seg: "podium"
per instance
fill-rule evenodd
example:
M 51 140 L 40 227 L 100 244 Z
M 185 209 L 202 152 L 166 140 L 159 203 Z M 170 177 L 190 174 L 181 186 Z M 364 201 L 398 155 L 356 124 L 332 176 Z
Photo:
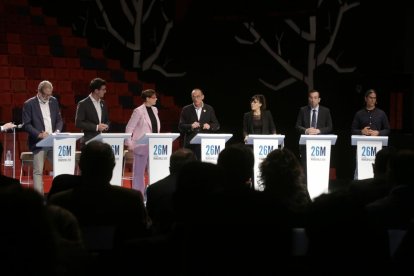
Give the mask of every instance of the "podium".
M 253 148 L 255 161 L 254 166 L 254 186 L 255 190 L 261 190 L 261 184 L 259 167 L 262 162 L 267 156 L 270 152 L 276 149 L 280 146 L 283 147 L 285 135 L 260 135 L 256 134 L 254 135 L 248 135 L 247 137 L 246 144 L 253 144 Z
M 207 162 L 215 164 L 217 163 L 218 156 L 221 151 L 225 148 L 225 143 L 234 135 L 230 134 L 224 134 L 198 133 L 190 142 L 190 144 L 201 144 L 201 162 Z
M 124 149 L 124 140 L 131 137 L 132 133 L 101 133 L 94 137 L 85 143 L 87 144 L 92 141 L 95 140 L 101 141 L 110 145 L 114 153 L 115 159 L 115 166 L 113 170 L 113 174 L 110 183 L 117 186 L 122 186 L 122 174 Z
M 357 161 L 357 173 L 356 177 L 358 180 L 370 178 L 374 177 L 372 164 L 376 162 L 375 161 L 376 153 L 381 150 L 383 146 L 388 146 L 388 136 L 373 136 L 355 135 L 351 135 L 351 144 L 357 146 L 357 153 L 356 157 Z
M 335 145 L 337 137 L 337 135 L 301 135 L 299 143 L 301 145 L 306 145 L 306 152 L 307 174 L 307 185 L 309 194 L 312 200 L 313 199 L 324 193 L 327 193 L 329 189 L 329 171 L 330 167 L 331 145 Z
M 178 133 L 147 133 L 136 142 L 139 144 L 148 144 L 149 150 L 148 175 L 149 173 L 149 184 L 152 184 L 164 178 L 170 174 L 169 168 L 170 162 L 170 157 L 172 153 L 172 142 L 181 135 Z
M 76 141 L 84 135 L 83 133 L 53 133 L 48 136 L 40 141 L 35 145 L 38 147 L 53 147 L 53 176 L 55 177 L 61 174 L 74 174 L 75 170 Z

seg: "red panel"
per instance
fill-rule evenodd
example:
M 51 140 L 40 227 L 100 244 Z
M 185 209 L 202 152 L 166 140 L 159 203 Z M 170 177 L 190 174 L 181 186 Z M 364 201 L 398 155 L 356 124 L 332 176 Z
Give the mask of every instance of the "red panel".
M 41 68 L 40 73 L 41 71 L 41 78 L 46 80 L 50 80 L 55 78 L 55 73 L 53 68 Z
M 4 66 L 0 66 L 0 78 L 4 78 L 8 79 L 10 75 L 9 72 L 9 67 Z
M 74 106 L 75 104 L 75 102 L 74 95 L 71 93 L 67 94 L 61 94 L 60 97 L 60 104 L 63 106 Z
M 91 80 L 97 77 L 98 77 L 96 71 L 94 70 L 81 70 L 83 71 L 83 75 L 85 79 Z
M 6 79 L 0 79 L 0 92 L 5 91 L 10 91 L 11 89 L 10 80 Z
M 29 98 L 26 93 L 15 93 L 13 96 L 13 105 L 16 106 L 23 106 L 24 102 Z
M 154 91 L 156 87 L 155 83 L 143 83 L 142 88 L 143 90 L 150 89 L 154 89 Z
M 137 72 L 125 71 L 127 72 L 124 72 L 125 79 L 128 81 L 130 81 L 134 82 L 138 80 L 137 77 Z
M 10 77 L 16 79 L 24 79 L 25 74 L 24 73 L 24 68 L 22 67 L 11 67 L 10 70 Z
M 105 102 L 107 102 L 109 108 L 110 107 L 115 107 L 119 106 L 119 99 L 117 94 L 113 93 L 106 93 L 105 96 Z
M 13 92 L 14 91 L 26 91 L 27 89 L 26 84 L 26 80 L 11 80 L 11 84 Z
M 91 56 L 95 58 L 104 58 L 103 50 L 101 49 L 95 48 L 91 48 Z
M 107 67 L 110 69 L 120 69 L 120 62 L 117 60 L 109 59 L 105 62 L 107 62 Z
M 72 80 L 82 80 L 83 78 L 83 73 L 81 69 L 70 69 L 69 71 L 69 75 Z
M 37 47 L 37 51 L 38 55 L 43 56 L 48 56 L 50 55 L 50 51 L 49 46 L 43 45 L 38 45 Z
M 8 57 L 8 61 L 10 62 L 7 62 L 11 65 L 18 66 L 24 66 L 24 60 L 23 56 L 19 55 L 9 55 Z
M 110 121 L 113 122 L 122 122 L 123 118 L 123 112 L 121 107 L 113 107 L 109 109 Z
M 65 27 L 60 27 L 59 30 L 59 32 L 62 37 L 62 39 L 65 39 L 66 37 L 70 37 L 72 36 L 72 32 L 71 28 Z M 69 45 L 74 45 L 72 44 L 71 44 Z M 64 45 L 66 45 L 65 43 Z
M 20 44 L 20 35 L 18 34 L 11 33 L 7 33 L 7 42 L 9 43 Z
M 58 79 L 65 80 L 71 80 L 69 72 L 69 69 L 65 68 L 55 68 L 55 74 Z
M 30 8 L 30 12 L 32 15 L 36 15 L 41 16 L 43 15 L 42 8 L 38 7 L 32 7 Z
M 12 93 L 8 93 L 0 92 L 1 102 L 0 100 L 0 105 L 5 105 L 5 106 L 13 104 L 12 103 Z M 0 80 L 0 85 L 2 81 L 3 80 Z M 3 118 L 2 120 L 4 120 Z
M 12 107 L 10 106 L 6 106 L 2 105 L 1 108 L 1 116 L 2 120 L 8 122 L 8 121 L 12 121 Z
M 56 67 L 63 67 L 63 68 L 67 66 L 66 62 L 66 58 L 64 58 L 54 57 L 53 60 L 53 66 Z
M 0 65 L 8 65 L 8 56 L 6 55 L 0 55 Z
M 52 57 L 48 56 L 40 56 L 36 59 L 38 59 L 38 66 L 41 67 L 46 67 L 44 68 L 52 67 L 53 60 Z
M 13 43 L 9 44 L 8 45 L 8 52 L 11 54 L 22 54 L 22 48 L 20 44 L 16 44 Z
M 78 58 L 70 58 L 68 59 L 67 60 L 67 66 L 70 68 L 74 68 L 79 69 L 80 67 L 80 62 Z
M 57 25 L 57 21 L 56 18 L 50 17 L 45 17 L 43 18 L 45 23 L 45 24 L 51 26 L 55 26 Z
M 63 93 L 68 92 L 72 92 L 72 82 L 70 81 L 58 81 L 57 83 L 59 92 Z

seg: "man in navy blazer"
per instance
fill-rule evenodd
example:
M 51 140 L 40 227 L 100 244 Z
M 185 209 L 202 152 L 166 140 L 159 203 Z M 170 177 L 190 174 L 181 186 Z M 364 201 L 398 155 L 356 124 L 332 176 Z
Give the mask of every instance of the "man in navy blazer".
M 108 109 L 106 103 L 102 100 L 106 92 L 106 81 L 100 78 L 96 78 L 91 81 L 89 86 L 90 92 L 89 96 L 79 102 L 77 108 L 75 119 L 75 123 L 76 127 L 82 129 L 84 136 L 82 140 L 83 144 L 97 135 L 109 129 L 109 120 Z
M 28 144 L 29 148 L 33 153 L 33 175 L 34 187 L 36 191 L 43 195 L 43 174 L 44 162 L 46 158 L 53 164 L 53 148 L 43 148 L 35 146 L 37 143 L 49 135 L 53 133 L 62 131 L 63 123 L 58 102 L 56 98 L 52 96 L 53 88 L 52 83 L 46 80 L 39 83 L 37 95 L 29 99 L 24 103 L 22 115 L 23 127 L 26 132 L 28 132 Z
M 200 151 L 200 145 L 196 145 L 190 144 L 191 139 L 198 133 L 210 133 L 215 132 L 221 127 L 216 117 L 215 112 L 212 106 L 208 105 L 203 102 L 204 98 L 204 94 L 201 90 L 196 88 L 192 91 L 191 95 L 193 103 L 184 107 L 183 108 L 181 113 L 178 127 L 180 132 L 184 134 L 184 147 L 193 150 L 198 159 L 200 159 L 201 152 Z

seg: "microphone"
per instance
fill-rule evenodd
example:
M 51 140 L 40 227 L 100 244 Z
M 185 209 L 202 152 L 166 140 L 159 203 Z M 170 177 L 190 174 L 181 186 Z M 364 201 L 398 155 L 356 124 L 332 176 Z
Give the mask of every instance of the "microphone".
M 16 124 L 15 128 L 19 129 L 23 128 L 24 124 L 25 123 L 22 123 L 17 125 Z

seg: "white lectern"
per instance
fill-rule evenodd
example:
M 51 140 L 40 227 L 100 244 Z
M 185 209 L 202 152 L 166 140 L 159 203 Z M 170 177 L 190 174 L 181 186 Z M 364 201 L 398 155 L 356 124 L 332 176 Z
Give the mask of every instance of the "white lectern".
M 373 136 L 355 135 L 351 135 L 351 144 L 357 146 L 357 178 L 358 180 L 362 179 L 373 178 L 373 170 L 372 165 L 375 161 L 376 153 L 381 150 L 383 146 L 388 146 L 388 136 Z
M 40 141 L 35 145 L 38 147 L 53 147 L 53 178 L 61 174 L 74 174 L 75 170 L 76 141 L 84 135 L 83 133 L 53 133 L 48 136 Z
M 201 162 L 207 162 L 215 164 L 217 163 L 218 156 L 221 151 L 225 148 L 225 143 L 234 135 L 230 134 L 216 134 L 198 133 L 190 142 L 190 144 L 201 144 Z
M 271 151 L 278 149 L 279 145 L 283 147 L 284 140 L 285 136 L 283 135 L 260 135 L 254 134 L 256 135 L 248 135 L 247 137 L 246 144 L 253 144 L 254 156 L 255 160 L 254 167 L 254 188 L 257 190 L 261 190 L 262 187 L 260 177 L 259 166 Z
M 113 174 L 110 183 L 117 186 L 122 186 L 122 175 L 124 148 L 124 140 L 131 137 L 131 133 L 101 133 L 88 141 L 87 140 L 86 144 L 94 140 L 98 140 L 108 144 L 111 146 L 115 156 L 115 166 L 113 170 Z
M 164 178 L 170 174 L 169 167 L 170 157 L 172 153 L 172 142 L 181 135 L 178 133 L 147 133 L 136 142 L 139 144 L 148 144 L 149 150 L 148 175 L 149 173 L 149 184 L 152 184 Z
M 309 194 L 312 200 L 313 199 L 322 194 L 328 192 L 329 186 L 329 171 L 330 167 L 331 145 L 335 145 L 337 137 L 337 135 L 301 135 L 299 143 L 301 145 L 306 145 L 306 152 L 307 174 L 307 185 Z

